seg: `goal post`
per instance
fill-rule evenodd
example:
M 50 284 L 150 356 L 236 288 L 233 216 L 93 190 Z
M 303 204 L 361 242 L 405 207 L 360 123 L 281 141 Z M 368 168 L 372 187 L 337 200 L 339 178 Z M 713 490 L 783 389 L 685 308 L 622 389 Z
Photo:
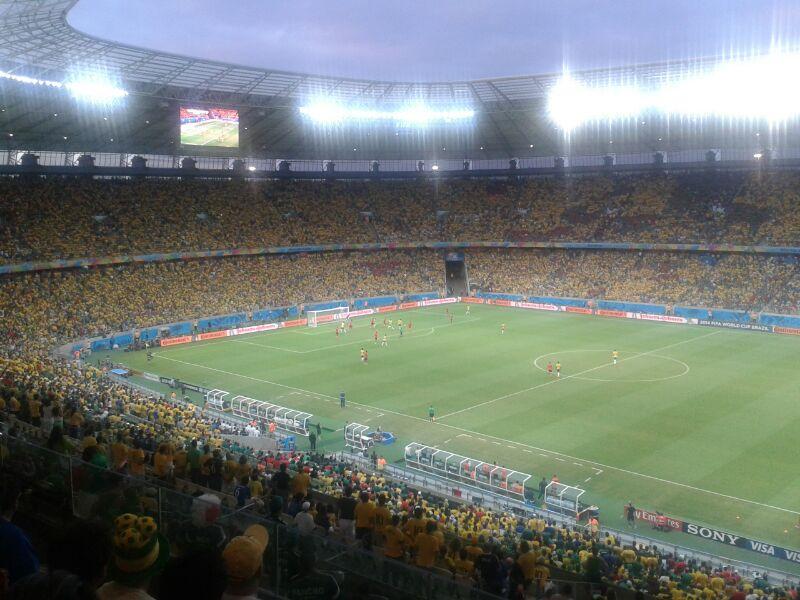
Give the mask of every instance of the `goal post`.
M 342 320 L 349 314 L 349 306 L 341 306 L 332 308 L 319 310 L 310 310 L 306 312 L 307 320 L 307 325 L 310 327 L 317 327 L 321 324 Z

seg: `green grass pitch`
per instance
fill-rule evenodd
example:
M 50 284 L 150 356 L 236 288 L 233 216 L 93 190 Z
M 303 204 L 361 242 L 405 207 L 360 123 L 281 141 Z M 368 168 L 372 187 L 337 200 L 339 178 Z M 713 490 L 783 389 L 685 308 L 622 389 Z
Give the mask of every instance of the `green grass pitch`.
M 239 147 L 239 127 L 238 122 L 232 122 L 217 120 L 210 120 L 196 123 L 188 123 L 181 125 L 181 145 L 225 147 Z
M 400 460 L 405 443 L 418 441 L 533 474 L 532 483 L 556 473 L 562 481 L 586 488 L 585 498 L 601 507 L 601 522 L 622 529 L 622 505 L 631 499 L 637 506 L 789 548 L 799 548 L 800 451 L 796 447 L 800 423 L 800 339 L 750 332 L 484 306 L 450 305 L 452 324 L 443 306 L 388 314 L 414 324 L 403 338 L 382 326 L 384 315 L 376 316 L 379 330 L 389 334 L 389 348 L 374 345 L 368 316 L 355 320 L 353 332 L 337 339 L 332 326 L 290 329 L 157 350 L 150 364 L 142 352 L 116 356 L 131 367 L 308 411 L 329 430 L 339 430 L 346 421 L 366 423 L 394 432 L 398 441 L 384 452 L 389 460 Z M 640 524 L 640 533 L 663 539 L 665 545 L 682 545 L 798 573 L 800 567 L 676 532 L 658 534 Z M 562 378 L 557 381 L 543 370 L 549 360 L 562 362 Z M 341 449 L 341 431 L 325 433 L 326 449 Z M 428 405 L 436 406 L 437 423 L 427 421 Z M 369 362 L 363 365 L 358 354 L 363 345 L 369 352 Z M 339 408 L 338 393 L 347 393 L 348 408 Z M 620 352 L 618 365 L 609 364 L 614 349 Z

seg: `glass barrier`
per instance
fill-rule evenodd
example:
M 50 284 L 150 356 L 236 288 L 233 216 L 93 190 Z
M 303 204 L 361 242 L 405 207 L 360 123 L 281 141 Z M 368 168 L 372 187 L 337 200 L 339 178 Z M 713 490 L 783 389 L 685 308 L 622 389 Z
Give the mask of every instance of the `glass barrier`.
M 380 546 L 367 550 L 357 542 L 346 543 L 336 535 L 323 532 L 301 535 L 296 527 L 287 522 L 288 516 L 270 517 L 264 504 L 248 505 L 245 510 L 236 510 L 233 496 L 215 493 L 220 500 L 217 517 L 210 523 L 206 517 L 210 504 L 198 495 L 212 491 L 184 481 L 170 482 L 147 477 L 140 478 L 118 473 L 4 434 L 0 447 L 0 468 L 4 477 L 11 477 L 30 489 L 24 509 L 49 517 L 57 528 L 73 516 L 86 519 L 97 518 L 110 523 L 116 516 L 129 512 L 154 517 L 176 554 L 189 551 L 195 543 L 215 547 L 221 551 L 227 542 L 254 523 L 262 524 L 270 534 L 270 541 L 265 556 L 261 588 L 274 597 L 289 597 L 291 588 L 307 577 L 310 561 L 315 565 L 314 572 L 331 574 L 345 597 L 403 599 L 411 597 L 434 600 L 462 599 L 487 600 L 498 597 L 477 588 L 471 580 L 456 578 L 447 571 L 422 569 L 398 560 L 384 557 Z
M 129 512 L 153 516 L 177 555 L 199 545 L 222 550 L 227 542 L 256 522 L 269 531 L 270 541 L 265 555 L 261 588 L 273 597 L 291 597 L 292 587 L 308 577 L 310 563 L 314 564 L 314 573 L 330 574 L 347 598 L 428 599 L 463 599 L 488 600 L 498 596 L 478 588 L 470 577 L 456 577 L 444 569 L 423 569 L 402 561 L 384 556 L 380 538 L 369 550 L 358 542 L 346 543 L 339 534 L 325 531 L 318 527 L 313 534 L 302 535 L 286 514 L 269 515 L 269 503 L 251 503 L 241 510 L 232 495 L 212 491 L 187 481 L 130 476 L 56 452 L 17 437 L 0 434 L 0 469 L 4 478 L 11 478 L 26 485 L 32 492 L 26 496 L 24 508 L 57 529 L 74 516 L 110 521 L 120 514 Z M 589 599 L 597 590 L 581 579 L 578 573 L 561 571 L 551 565 L 550 581 L 570 584 L 575 600 Z M 633 590 L 616 587 L 619 600 L 633 599 Z M 314 499 L 334 504 L 336 499 L 314 493 Z M 541 589 L 528 589 L 535 596 L 541 596 Z M 213 503 L 201 494 L 215 494 Z M 211 507 L 214 519 L 207 518 Z

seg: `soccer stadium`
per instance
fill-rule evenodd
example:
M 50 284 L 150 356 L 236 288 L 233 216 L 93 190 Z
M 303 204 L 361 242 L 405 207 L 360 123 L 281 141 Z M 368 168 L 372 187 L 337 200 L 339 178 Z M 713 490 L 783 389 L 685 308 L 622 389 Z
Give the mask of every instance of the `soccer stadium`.
M 800 88 L 790 75 L 800 67 L 799 22 L 786 2 L 770 45 L 696 53 L 674 9 L 658 24 L 668 45 L 618 60 L 602 54 L 617 31 L 647 37 L 637 16 L 588 31 L 572 20 L 558 33 L 608 66 L 568 57 L 547 35 L 548 12 L 531 3 L 520 11 L 543 19 L 542 40 L 558 68 L 491 63 L 483 75 L 481 27 L 518 53 L 515 19 L 491 20 L 477 1 L 441 35 L 451 44 L 477 45 L 469 71 L 446 59 L 426 62 L 439 30 L 411 31 L 415 15 L 380 3 L 365 15 L 334 22 L 328 7 L 297 30 L 295 9 L 248 2 L 221 10 L 205 2 L 116 5 L 90 0 L 0 0 L 0 598 L 311 599 L 799 600 L 800 570 Z M 371 60 L 366 27 L 407 46 L 401 61 L 394 50 Z M 714 0 L 714 18 L 732 19 L 736 10 Z M 586 10 L 569 0 L 554 11 Z

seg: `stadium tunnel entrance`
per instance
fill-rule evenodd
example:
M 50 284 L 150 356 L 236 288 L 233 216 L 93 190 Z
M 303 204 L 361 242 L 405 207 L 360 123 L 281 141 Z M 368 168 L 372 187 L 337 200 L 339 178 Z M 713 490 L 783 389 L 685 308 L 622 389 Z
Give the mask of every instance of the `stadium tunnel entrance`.
M 451 296 L 464 296 L 468 295 L 469 286 L 468 277 L 464 254 L 463 252 L 447 252 L 444 257 L 445 259 L 445 277 L 446 295 Z

